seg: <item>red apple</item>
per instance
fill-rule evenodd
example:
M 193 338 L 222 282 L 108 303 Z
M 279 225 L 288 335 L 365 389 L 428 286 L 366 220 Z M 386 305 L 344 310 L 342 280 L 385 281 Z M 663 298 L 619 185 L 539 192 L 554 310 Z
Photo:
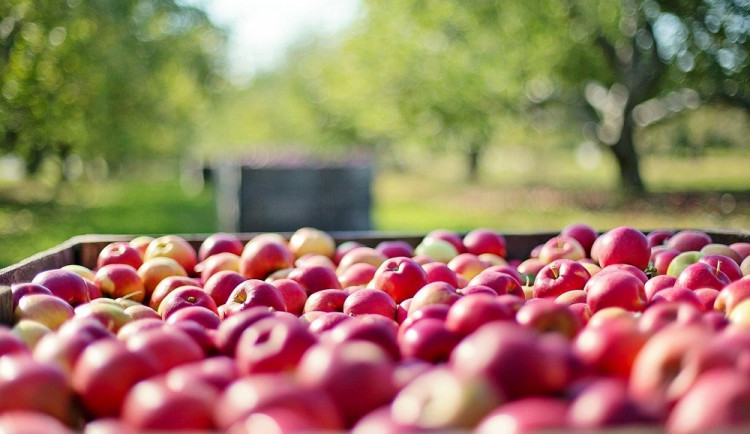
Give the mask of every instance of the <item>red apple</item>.
M 107 245 L 99 252 L 96 265 L 97 269 L 109 264 L 126 264 L 136 269 L 138 269 L 143 263 L 142 253 L 135 247 L 134 247 L 127 242 L 114 242 Z
M 11 285 L 12 301 L 12 309 L 15 310 L 18 304 L 19 299 L 24 296 L 28 294 L 43 294 L 52 295 L 51 291 L 42 285 L 30 283 L 17 283 Z
M 199 275 L 201 282 L 205 282 L 214 274 L 223 270 L 227 270 L 239 272 L 240 256 L 229 252 L 222 252 L 210 256 L 206 259 L 195 266 L 195 273 Z
M 332 258 L 334 257 L 336 246 L 334 238 L 326 232 L 315 228 L 307 227 L 303 227 L 296 230 L 291 236 L 288 243 L 290 251 L 298 258 L 308 254 L 317 254 Z
M 54 295 L 74 306 L 90 301 L 87 285 L 82 277 L 72 271 L 60 269 L 53 269 L 51 270 L 43 271 L 35 275 L 31 282 L 45 287 L 51 291 Z
M 377 268 L 371 264 L 367 263 L 355 263 L 345 269 L 337 271 L 338 277 L 341 287 L 358 286 L 363 286 L 368 284 L 374 276 Z
M 479 423 L 475 430 L 475 434 L 490 434 L 504 432 L 565 431 L 568 427 L 568 421 L 567 417 L 569 404 L 566 400 L 555 397 L 531 396 L 503 404 L 485 416 Z
M 340 289 L 342 288 L 335 271 L 328 267 L 319 265 L 311 265 L 309 266 L 299 267 L 295 268 L 289 273 L 288 278 L 298 282 L 306 291 L 308 296 L 318 291 L 326 289 Z
M 291 279 L 280 279 L 269 282 L 278 289 L 282 296 L 287 311 L 299 317 L 303 312 L 307 298 L 307 294 L 304 288 L 297 282 Z
M 129 265 L 125 264 L 113 264 L 105 265 L 99 268 L 96 273 L 94 282 L 103 294 L 111 298 L 117 298 L 126 297 L 137 302 L 141 302 L 145 297 L 145 288 L 143 283 L 138 274 L 136 269 Z
M 295 319 L 289 320 L 282 317 L 268 317 L 255 322 L 242 332 L 238 341 L 236 353 L 236 359 L 240 372 L 246 375 L 250 375 L 265 372 L 280 372 L 291 371 L 296 367 L 304 353 L 317 342 L 316 337 L 301 323 Z
M 165 257 L 155 257 L 144 261 L 143 265 L 136 271 L 143 282 L 146 293 L 146 299 L 150 298 L 156 287 L 164 278 L 171 276 L 187 276 L 187 272 L 178 262 L 171 258 Z
M 750 297 L 750 278 L 744 278 L 731 283 L 720 290 L 714 305 L 714 309 L 726 313 L 727 317 L 731 313 L 735 306 L 745 299 Z
M 447 263 L 447 266 L 456 273 L 462 275 L 468 279 L 471 279 L 491 265 L 490 263 L 481 259 L 477 255 L 470 253 L 461 253 L 456 256 Z
M 584 249 L 586 257 L 590 255 L 591 248 L 599 233 L 592 227 L 583 223 L 573 223 L 566 226 L 561 230 L 560 235 L 562 235 L 574 238 Z
M 123 326 L 132 320 L 132 317 L 126 313 L 123 306 L 116 301 L 105 298 L 101 298 L 78 306 L 74 309 L 75 318 L 91 318 L 96 320 L 103 324 L 111 332 L 116 333 Z
M 157 311 L 166 321 L 172 313 L 180 309 L 191 306 L 202 306 L 218 314 L 217 306 L 212 297 L 199 287 L 190 285 L 186 285 L 178 288 L 168 294 L 161 302 Z
M 457 292 L 462 295 L 483 294 L 491 295 L 493 296 L 497 296 L 497 292 L 493 289 L 485 285 L 468 285 L 462 288 L 458 289 L 457 288 Z
M 528 285 L 533 283 L 539 271 L 548 264 L 537 258 L 529 258 L 520 263 L 517 267 L 517 271 L 520 273 L 523 283 Z
M 614 271 L 603 275 L 599 272 L 587 282 L 584 288 L 587 294 L 587 304 L 592 314 L 602 309 L 609 307 L 619 307 L 631 311 L 642 311 L 646 305 L 646 297 L 644 285 L 642 281 L 628 272 L 622 271 Z
M 459 254 L 466 252 L 466 247 L 464 246 L 462 237 L 454 231 L 446 229 L 434 229 L 427 233 L 423 238 L 427 238 L 440 239 L 449 242 L 454 246 Z
M 735 281 L 741 279 L 743 276 L 742 272 L 738 263 L 725 255 L 717 254 L 711 254 L 703 252 L 704 254 L 697 262 L 705 263 L 724 273 L 728 277 L 730 281 Z
M 159 373 L 165 373 L 175 366 L 201 360 L 205 357 L 203 350 L 187 333 L 175 327 L 169 327 L 165 326 L 146 330 L 128 337 L 125 342 L 129 351 L 136 353 L 143 354 L 145 358 L 149 358 L 153 360 Z
M 675 283 L 675 286 L 691 289 L 706 288 L 713 288 L 719 290 L 731 283 L 730 279 L 721 271 L 708 264 L 702 262 L 698 262 L 688 266 L 680 272 Z
M 372 247 L 360 246 L 351 249 L 343 255 L 338 264 L 339 274 L 350 266 L 357 263 L 367 263 L 377 268 L 388 259 L 385 255 Z
M 67 421 L 72 400 L 71 388 L 63 371 L 59 366 L 51 363 L 43 363 L 35 360 L 27 353 L 13 353 L 0 357 L 0 414 L 8 412 L 21 410 L 39 412 L 52 416 L 62 421 Z
M 629 396 L 626 379 L 604 377 L 592 379 L 577 395 L 570 405 L 568 419 L 572 428 L 578 430 L 604 430 L 619 426 L 645 426 L 654 424 L 656 420 L 652 417 L 635 401 Z
M 275 271 L 293 267 L 294 261 L 294 256 L 287 245 L 281 241 L 268 238 L 260 238 L 256 237 L 249 241 L 245 246 L 241 255 L 239 268 L 240 274 L 249 279 L 264 279 Z
M 343 312 L 343 307 L 345 302 L 348 297 L 347 293 L 339 289 L 325 289 L 311 294 L 307 299 L 303 308 L 304 313 L 315 311 L 328 312 Z
M 461 338 L 459 334 L 452 331 L 447 328 L 444 321 L 432 318 L 426 318 L 409 326 L 400 337 L 398 343 L 402 357 L 406 359 L 415 358 L 435 363 L 439 363 L 447 361 L 453 349 L 458 343 Z
M 534 279 L 533 290 L 533 296 L 536 298 L 555 298 L 568 291 L 583 289 L 586 284 L 591 277 L 589 273 L 581 263 L 570 259 L 559 259 L 551 262 L 539 271 Z
M 217 312 L 203 306 L 194 305 L 179 309 L 170 314 L 167 320 L 167 324 L 175 324 L 182 321 L 193 321 L 199 324 L 206 329 L 217 329 L 221 321 Z
M 650 250 L 646 236 L 640 231 L 628 226 L 621 226 L 610 230 L 600 236 L 598 244 L 598 263 L 603 267 L 613 264 L 630 264 L 644 271 L 648 267 L 650 258 Z
M 48 294 L 28 294 L 19 299 L 18 305 L 14 312 L 14 317 L 16 322 L 24 319 L 36 321 L 44 325 L 52 330 L 56 330 L 66 321 L 74 315 L 74 311 L 72 306 L 62 299 L 56 296 Z
M 220 353 L 227 356 L 234 357 L 237 342 L 242 332 L 248 327 L 255 322 L 273 315 L 275 311 L 266 306 L 256 306 L 237 313 L 223 320 L 219 326 L 214 337 L 215 344 Z
M 576 337 L 573 343 L 573 351 L 589 372 L 618 377 L 627 378 L 631 371 L 635 358 L 648 339 L 649 335 L 639 328 L 637 321 L 614 317 L 597 323 L 589 323 Z
M 497 295 L 509 294 L 524 297 L 523 290 L 517 279 L 510 274 L 492 270 L 489 268 L 480 273 L 468 282 L 468 286 L 474 286 L 481 285 L 489 287 L 496 291 Z
M 31 410 L 10 410 L 0 414 L 0 432 L 11 434 L 36 433 L 55 434 L 74 434 L 70 427 L 57 418 L 47 414 Z
M 308 328 L 314 334 L 318 335 L 332 329 L 341 322 L 354 319 L 350 316 L 342 312 L 321 312 L 322 314 L 309 323 Z
M 555 302 L 561 304 L 568 306 L 579 303 L 586 303 L 586 293 L 582 289 L 577 290 L 571 290 L 563 293 L 558 296 L 554 299 Z
M 388 354 L 395 361 L 399 361 L 401 357 L 398 341 L 399 326 L 394 320 L 378 315 L 366 314 L 349 321 L 342 321 L 338 323 L 326 333 L 321 334 L 321 340 L 326 343 L 339 344 L 346 342 L 359 341 L 366 341 L 374 344 L 378 346 Z
M 650 248 L 657 246 L 661 246 L 665 244 L 668 239 L 674 235 L 674 231 L 664 230 L 653 230 L 655 231 L 650 231 L 647 235 L 648 244 Z
M 644 289 L 647 301 L 650 301 L 655 294 L 659 291 L 666 288 L 674 287 L 676 284 L 676 278 L 672 276 L 664 275 L 657 275 L 648 280 L 644 285 Z
M 652 257 L 651 261 L 658 275 L 666 275 L 672 260 L 681 254 L 679 250 L 667 248 L 662 248 L 658 251 L 652 252 Z
M 362 247 L 365 245 L 358 241 L 351 240 L 349 241 L 345 241 L 339 244 L 336 248 L 333 259 L 334 263 L 338 266 L 340 264 L 341 260 L 346 253 L 353 249 L 357 247 Z
M 150 236 L 144 235 L 140 235 L 142 236 L 137 236 L 130 240 L 128 244 L 136 249 L 140 254 L 142 258 L 147 248 L 150 243 L 154 238 Z
M 433 282 L 426 284 L 415 293 L 409 306 L 408 313 L 410 315 L 415 311 L 427 305 L 434 304 L 444 304 L 449 306 L 462 297 L 460 296 L 454 287 L 447 283 L 443 282 Z
M 394 299 L 397 304 L 408 298 L 412 298 L 417 291 L 427 283 L 427 275 L 421 266 L 412 259 L 404 257 L 399 257 L 395 258 L 389 258 L 380 265 L 372 281 L 372 286 L 377 289 L 384 291 Z
M 386 240 L 378 243 L 374 248 L 388 258 L 404 256 L 406 257 L 410 257 L 414 255 L 414 246 L 403 240 Z
M 669 238 L 666 243 L 667 247 L 676 249 L 682 252 L 691 251 L 700 251 L 700 249 L 706 245 L 711 243 L 712 241 L 711 237 L 703 231 L 689 230 L 681 230 Z
M 387 293 L 376 289 L 364 288 L 353 293 L 347 296 L 343 305 L 343 313 L 353 316 L 365 314 L 379 314 L 391 319 L 395 319 L 396 307 L 396 303 Z
M 545 263 L 549 263 L 558 259 L 568 259 L 576 261 L 587 256 L 584 248 L 575 238 L 564 235 L 560 235 L 550 239 L 544 243 L 539 252 L 538 259 Z
M 739 265 L 744 258 L 736 251 L 731 248 L 725 244 L 715 243 L 711 243 L 706 245 L 699 250 L 705 255 L 719 255 L 727 257 L 731 259 L 735 263 Z
M 149 305 L 153 310 L 158 310 L 160 304 L 167 295 L 174 290 L 183 286 L 191 286 L 200 287 L 200 283 L 197 279 L 185 276 L 174 275 L 176 276 L 167 276 L 158 283 L 151 294 L 149 300 Z
M 198 260 L 201 262 L 205 261 L 207 258 L 215 254 L 227 252 L 239 256 L 241 255 L 244 248 L 244 245 L 237 235 L 228 233 L 222 233 L 220 232 L 212 234 L 205 238 L 199 247 L 198 252 Z
M 720 291 L 712 288 L 700 288 L 693 291 L 701 302 L 702 306 L 702 312 L 709 312 L 713 310 L 715 305 L 715 302 L 718 298 Z
M 467 233 L 463 238 L 463 243 L 466 248 L 467 252 L 477 255 L 485 253 L 492 253 L 504 258 L 506 257 L 506 244 L 505 237 L 500 233 L 494 230 L 485 228 L 478 228 Z
M 736 242 L 729 244 L 729 247 L 735 251 L 739 254 L 742 260 L 750 256 L 750 242 Z
M 203 288 L 214 300 L 217 306 L 220 306 L 226 303 L 233 290 L 240 284 L 246 280 L 247 280 L 244 276 L 237 272 L 228 270 L 222 270 L 213 275 L 204 283 Z
M 516 314 L 516 321 L 521 325 L 542 332 L 552 332 L 559 333 L 569 339 L 572 339 L 579 331 L 583 327 L 578 317 L 565 305 L 557 303 L 550 299 L 539 299 L 538 302 L 523 304 Z
M 688 324 L 700 321 L 702 314 L 701 309 L 692 304 L 679 301 L 674 301 L 664 300 L 648 307 L 638 319 L 639 328 L 650 335 L 673 323 L 682 324 Z
M 282 294 L 276 287 L 269 283 L 256 279 L 249 279 L 237 285 L 230 295 L 226 304 L 226 309 L 223 315 L 233 315 L 240 311 L 246 310 L 258 306 L 267 306 L 278 311 L 287 311 Z M 213 303 L 213 298 L 208 297 Z
M 692 306 L 697 310 L 702 312 L 704 308 L 703 303 L 694 291 L 686 288 L 673 287 L 671 288 L 665 288 L 659 291 L 653 296 L 649 302 L 649 307 L 655 304 L 666 302 L 678 302 L 688 304 Z
M 215 356 L 194 362 L 182 364 L 171 369 L 165 376 L 167 383 L 171 386 L 180 389 L 187 387 L 191 383 L 196 382 L 214 389 L 217 393 L 222 391 L 241 376 L 235 359 L 224 355 L 217 355 Z

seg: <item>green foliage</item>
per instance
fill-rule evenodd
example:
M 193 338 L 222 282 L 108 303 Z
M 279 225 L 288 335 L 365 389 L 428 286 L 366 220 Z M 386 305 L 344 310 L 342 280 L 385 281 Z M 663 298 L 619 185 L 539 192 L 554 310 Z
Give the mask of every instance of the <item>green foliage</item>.
M 174 155 L 182 152 L 191 141 L 195 127 L 207 109 L 212 93 L 221 86 L 222 79 L 217 75 L 224 36 L 207 18 L 204 12 L 172 0 L 70 0 L 66 2 L 46 0 L 9 0 L 0 4 L 0 153 L 14 152 L 24 157 L 33 172 L 46 157 L 78 154 L 84 157 L 103 157 L 114 165 L 133 157 Z

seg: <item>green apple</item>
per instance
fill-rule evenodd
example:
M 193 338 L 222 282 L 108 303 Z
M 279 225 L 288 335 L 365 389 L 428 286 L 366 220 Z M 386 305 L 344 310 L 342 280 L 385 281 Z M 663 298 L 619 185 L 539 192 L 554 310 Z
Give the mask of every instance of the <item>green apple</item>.
M 447 263 L 452 259 L 458 255 L 458 252 L 454 245 L 447 241 L 441 239 L 429 238 L 425 238 L 415 247 L 414 256 L 427 256 L 438 262 Z
M 672 259 L 667 270 L 667 275 L 671 276 L 676 278 L 686 267 L 699 261 L 704 255 L 704 254 L 698 251 L 687 251 L 681 253 Z

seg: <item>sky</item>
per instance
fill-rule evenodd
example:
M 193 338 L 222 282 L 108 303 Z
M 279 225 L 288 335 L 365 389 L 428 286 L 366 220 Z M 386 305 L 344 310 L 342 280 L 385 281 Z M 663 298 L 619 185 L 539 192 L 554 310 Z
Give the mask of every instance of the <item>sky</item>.
M 255 72 L 271 68 L 279 63 L 283 58 L 284 50 L 304 36 L 310 34 L 329 35 L 344 28 L 358 16 L 359 8 L 359 0 L 184 0 L 184 2 L 203 8 L 215 23 L 229 30 L 229 43 L 228 52 L 232 74 L 237 80 L 250 79 Z

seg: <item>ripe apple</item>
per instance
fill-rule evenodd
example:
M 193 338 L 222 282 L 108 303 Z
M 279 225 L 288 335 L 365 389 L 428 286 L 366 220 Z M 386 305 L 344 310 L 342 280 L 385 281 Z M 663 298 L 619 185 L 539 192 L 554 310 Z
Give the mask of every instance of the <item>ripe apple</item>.
M 306 291 L 308 296 L 316 292 L 326 289 L 340 289 L 342 288 L 335 271 L 328 267 L 319 265 L 311 265 L 309 266 L 299 267 L 295 268 L 289 273 L 288 278 L 298 282 Z
M 43 271 L 35 275 L 31 282 L 45 287 L 51 291 L 54 295 L 74 306 L 90 301 L 87 285 L 82 277 L 72 271 L 59 269 L 53 269 L 51 270 Z
M 179 309 L 170 314 L 167 320 L 166 319 L 167 324 L 175 324 L 184 321 L 191 321 L 195 322 L 208 330 L 216 330 L 221 322 L 221 320 L 217 312 L 202 306 L 194 305 Z M 134 306 L 129 309 L 137 306 Z
M 463 238 L 463 243 L 466 248 L 467 252 L 477 255 L 484 253 L 492 253 L 504 258 L 506 257 L 506 244 L 505 237 L 500 233 L 494 230 L 486 228 L 477 228 L 467 233 Z
M 214 336 L 215 344 L 220 353 L 227 356 L 234 357 L 237 342 L 242 332 L 253 323 L 267 317 L 272 316 L 275 312 L 273 309 L 266 306 L 256 306 L 243 311 L 238 312 L 230 317 L 225 318 L 219 326 Z
M 683 253 L 678 250 L 674 249 L 666 248 L 661 248 L 657 251 L 652 251 L 651 261 L 658 275 L 667 275 L 671 263 L 675 258 Z
M 716 300 L 717 300 L 720 293 L 721 292 L 712 288 L 700 288 L 694 291 L 698 297 L 702 304 L 702 312 L 710 312 L 714 310 Z
M 632 274 L 625 271 L 614 271 L 605 274 L 599 273 L 590 279 L 585 285 L 584 290 L 587 294 L 587 305 L 592 314 L 602 309 L 609 307 L 620 307 L 627 310 L 639 312 L 645 308 L 646 304 L 646 296 L 643 282 Z
M 558 296 L 554 299 L 555 302 L 561 304 L 568 306 L 578 303 L 586 303 L 586 293 L 582 289 L 577 290 L 571 290 L 563 293 Z
M 98 288 L 102 291 L 102 294 L 112 298 L 126 297 L 137 302 L 142 302 L 145 297 L 145 287 L 135 268 L 127 264 L 117 264 L 114 263 L 105 265 L 98 269 L 95 275 L 94 282 Z
M 205 282 L 214 274 L 223 270 L 227 270 L 239 272 L 240 256 L 230 252 L 220 252 L 209 257 L 195 266 L 195 273 L 199 275 L 201 282 Z
M 379 251 L 388 258 L 404 256 L 406 257 L 410 257 L 414 256 L 414 246 L 403 240 L 385 240 L 380 242 L 375 246 L 375 250 Z
M 307 294 L 304 288 L 297 282 L 291 279 L 280 279 L 269 282 L 278 289 L 281 294 L 287 311 L 297 316 L 302 315 L 307 298 Z
M 176 289 L 165 296 L 157 310 L 164 320 L 168 319 L 170 315 L 180 309 L 192 306 L 202 306 L 218 314 L 218 310 L 213 298 L 199 287 L 190 285 L 186 285 Z
M 372 281 L 372 286 L 377 289 L 384 291 L 393 298 L 397 304 L 408 298 L 412 298 L 417 291 L 427 283 L 427 275 L 421 266 L 412 259 L 404 257 L 398 257 L 396 258 L 389 258 L 380 265 L 375 274 Z
M 674 287 L 670 288 L 665 288 L 659 291 L 653 296 L 649 302 L 649 307 L 659 303 L 668 302 L 678 302 L 688 304 L 692 306 L 697 310 L 702 312 L 704 308 L 703 303 L 695 292 L 690 289 L 679 287 Z
M 517 271 L 520 273 L 523 283 L 529 285 L 533 285 L 535 278 L 539 271 L 548 264 L 537 258 L 528 258 L 520 263 L 517 268 Z
M 447 361 L 453 349 L 457 345 L 461 338 L 459 334 L 452 331 L 447 328 L 444 321 L 433 318 L 427 318 L 416 322 L 409 327 L 399 336 L 398 345 L 403 358 L 408 359 L 415 358 L 427 361 L 435 364 Z
M 638 323 L 639 329 L 651 335 L 662 329 L 668 325 L 675 323 L 680 324 L 688 324 L 700 321 L 702 316 L 702 310 L 693 304 L 680 301 L 663 300 L 647 308 L 638 319 Z
M 3 325 L 0 325 L 0 357 L 7 354 L 20 353 L 29 353 L 30 350 L 22 339 L 11 331 L 11 329 Z
M 53 331 L 45 325 L 33 320 L 22 319 L 14 324 L 11 330 L 12 333 L 20 338 L 28 349 L 33 350 L 41 338 L 45 335 Z
M 490 434 L 502 432 L 532 432 L 537 431 L 546 432 L 565 431 L 569 428 L 568 415 L 569 403 L 564 399 L 554 397 L 532 396 L 523 398 L 510 402 L 504 403 L 488 414 L 479 422 L 475 429 L 476 434 Z
M 224 306 L 226 307 L 224 315 L 233 315 L 238 312 L 258 306 L 266 306 L 278 311 L 287 311 L 282 294 L 276 287 L 269 283 L 258 279 L 248 279 L 240 284 L 233 290 Z M 209 297 L 213 304 L 213 299 Z
M 197 382 L 212 388 L 217 392 L 221 392 L 234 381 L 240 377 L 240 373 L 235 359 L 224 355 L 218 355 L 195 362 L 182 364 L 173 368 L 166 374 L 165 379 L 170 386 L 180 389 L 190 385 L 190 383 Z
M 300 322 L 293 318 L 289 319 L 282 317 L 268 317 L 255 322 L 242 332 L 237 344 L 236 357 L 238 368 L 242 374 L 249 375 L 266 372 L 286 372 L 291 371 L 296 367 L 304 353 L 317 342 L 317 338 Z
M 401 355 L 398 341 L 399 325 L 393 320 L 379 315 L 369 314 L 365 314 L 348 321 L 341 321 L 328 331 L 321 334 L 321 341 L 328 344 L 340 344 L 345 342 L 360 341 L 364 341 L 372 343 L 378 346 L 390 356 L 394 362 L 401 360 Z
M 150 298 L 156 287 L 163 279 L 169 276 L 187 276 L 187 272 L 178 262 L 171 258 L 165 257 L 154 257 L 156 258 L 146 259 L 141 267 L 136 271 L 143 282 L 146 293 L 146 299 Z
M 136 353 L 143 354 L 145 358 L 149 358 L 153 360 L 159 373 L 166 373 L 172 368 L 181 364 L 202 360 L 205 356 L 203 349 L 185 332 L 175 327 L 164 326 L 146 330 L 128 337 L 125 342 L 129 351 Z
M 555 298 L 568 291 L 583 289 L 588 281 L 591 277 L 589 273 L 582 264 L 574 260 L 568 259 L 558 259 L 551 262 L 540 270 L 535 277 L 533 287 L 533 294 L 534 298 Z
M 646 236 L 640 231 L 628 226 L 621 226 L 610 230 L 600 236 L 598 244 L 598 262 L 600 266 L 605 267 L 612 264 L 630 264 L 644 271 L 648 267 L 650 258 L 650 250 Z
M 461 253 L 456 256 L 447 263 L 447 266 L 456 273 L 460 274 L 470 280 L 482 271 L 489 267 L 490 263 L 479 258 L 479 256 L 469 253 Z
M 123 306 L 116 301 L 106 298 L 102 298 L 77 306 L 74 310 L 75 318 L 92 318 L 100 322 L 111 332 L 116 333 L 124 325 L 132 321 L 132 317 L 126 313 Z
M 229 233 L 218 232 L 210 235 L 203 240 L 198 249 L 198 260 L 201 262 L 205 261 L 207 258 L 216 254 L 227 252 L 239 256 L 241 255 L 244 248 L 244 245 L 237 235 Z
M 338 266 L 340 264 L 341 260 L 346 253 L 353 249 L 357 247 L 364 247 L 364 244 L 358 241 L 350 240 L 349 241 L 345 241 L 339 244 L 336 248 L 333 259 L 334 263 Z
M 645 236 L 647 236 L 648 244 L 650 248 L 657 246 L 661 246 L 665 244 L 668 239 L 675 233 L 669 230 L 655 230 L 650 232 Z
M 190 243 L 183 238 L 177 235 L 165 235 L 156 238 L 150 242 L 143 256 L 144 262 L 157 257 L 166 257 L 174 259 L 189 274 L 194 273 L 194 269 L 198 261 L 197 253 Z
M 454 245 L 448 241 L 436 238 L 424 238 L 414 249 L 414 254 L 411 256 L 423 256 L 431 258 L 438 262 L 447 263 L 458 255 L 458 252 Z
M 603 275 L 610 272 L 617 271 L 623 271 L 631 274 L 645 284 L 649 279 L 648 275 L 642 270 L 638 268 L 628 264 L 612 264 L 605 267 L 601 268 L 597 275 Z
M 704 255 L 697 261 L 707 264 L 724 273 L 732 282 L 741 279 L 743 276 L 741 269 L 738 263 L 726 256 L 721 254 L 713 254 L 704 252 Z
M 41 285 L 32 283 L 17 283 L 11 285 L 12 301 L 12 308 L 15 312 L 19 299 L 28 294 L 40 294 L 53 295 L 51 291 L 45 287 Z
M 78 264 L 68 264 L 61 267 L 61 269 L 71 271 L 77 274 L 86 280 L 93 281 L 94 279 L 94 271 L 82 265 Z
M 738 265 L 742 262 L 743 256 L 739 253 L 725 244 L 715 243 L 711 243 L 704 246 L 699 251 L 705 255 L 710 255 L 714 254 L 721 255 L 725 256 L 731 259 Z
M 264 279 L 274 272 L 280 270 L 293 267 L 295 257 L 285 242 L 268 238 L 261 238 L 255 237 L 246 244 L 240 257 L 239 272 L 245 277 L 249 279 Z
M 731 283 L 720 290 L 715 302 L 714 309 L 729 315 L 736 305 L 743 300 L 750 297 L 750 278 L 744 278 Z
M 137 236 L 130 240 L 128 244 L 138 250 L 142 257 L 144 255 L 147 248 L 151 241 L 155 238 L 150 236 L 144 235 L 140 235 L 142 236 Z
M 439 239 L 450 242 L 456 249 L 459 254 L 466 253 L 466 247 L 464 246 L 462 237 L 457 232 L 447 229 L 434 229 L 427 233 L 423 238 L 428 238 Z
M 741 260 L 743 260 L 749 256 L 750 256 L 750 242 L 737 242 L 729 244 L 729 247 L 740 255 Z
M 697 262 L 686 267 L 680 272 L 674 286 L 691 289 L 706 288 L 713 288 L 719 290 L 731 283 L 730 279 L 721 271 L 706 263 L 701 262 Z
M 55 364 L 39 362 L 26 353 L 12 353 L 0 357 L 0 414 L 21 410 L 43 413 L 54 417 L 61 421 L 67 421 L 69 417 L 69 411 L 72 401 L 72 391 L 63 370 Z
M 32 410 L 11 410 L 2 413 L 0 416 L 0 432 L 9 433 L 34 433 L 57 434 L 72 434 L 73 432 L 66 423 L 50 415 Z
M 551 299 L 539 299 L 538 302 L 523 304 L 516 314 L 516 322 L 525 327 L 533 329 L 543 333 L 548 332 L 552 332 L 559 333 L 569 339 L 572 339 L 579 331 L 583 327 L 578 317 L 565 305 L 555 302 Z
M 518 280 L 510 274 L 504 272 L 494 271 L 488 268 L 469 281 L 468 286 L 476 286 L 480 285 L 489 287 L 496 291 L 498 295 L 508 294 L 515 295 L 519 297 L 525 297 L 523 294 L 523 290 Z
M 96 267 L 97 269 L 109 264 L 127 264 L 137 269 L 142 265 L 143 261 L 142 253 L 138 249 L 127 242 L 117 241 L 119 242 L 113 242 L 105 246 L 99 253 L 97 258 Z
M 618 426 L 647 426 L 655 423 L 656 419 L 649 415 L 628 393 L 628 387 L 625 379 L 609 377 L 595 378 L 588 382 L 578 394 L 570 405 L 568 420 L 572 429 L 581 430 L 604 430 Z
M 635 358 L 650 336 L 638 327 L 638 322 L 617 317 L 613 317 L 597 323 L 590 323 L 578 334 L 573 342 L 573 350 L 575 355 L 584 365 L 587 371 L 612 376 L 627 378 L 631 371 Z
M 201 283 L 197 279 L 190 277 L 178 275 L 168 276 L 160 281 L 153 290 L 149 298 L 149 305 L 153 310 L 158 310 L 159 306 L 165 297 L 174 290 L 183 286 L 188 286 L 200 287 Z
M 690 251 L 699 251 L 706 245 L 712 243 L 711 237 L 703 231 L 691 230 L 681 230 L 669 238 L 666 243 L 667 247 L 673 248 L 683 252 Z
M 157 311 L 150 307 L 142 304 L 135 305 L 129 306 L 124 309 L 124 313 L 126 314 L 134 320 L 145 318 L 150 318 L 161 319 Z
M 676 278 L 672 276 L 666 275 L 657 275 L 648 280 L 644 285 L 644 289 L 646 296 L 646 300 L 650 301 L 657 292 L 663 289 L 673 287 L 676 285 Z
M 220 306 L 226 303 L 233 290 L 241 283 L 247 280 L 244 276 L 237 272 L 228 270 L 224 270 L 218 272 L 210 277 L 204 284 L 203 287 L 204 291 L 210 295 L 214 300 L 217 306 Z
M 343 305 L 343 313 L 352 316 L 356 316 L 364 314 L 375 314 L 382 315 L 390 319 L 394 319 L 396 311 L 396 303 L 390 295 L 380 290 L 368 288 L 364 288 L 353 293 L 347 296 Z
M 340 274 L 350 266 L 357 263 L 366 263 L 372 265 L 377 268 L 389 258 L 379 251 L 371 247 L 363 246 L 357 246 L 348 251 L 343 255 L 338 264 L 338 269 Z
M 543 262 L 549 263 L 558 259 L 570 259 L 576 261 L 585 257 L 586 257 L 586 252 L 582 245 L 573 237 L 563 235 L 559 235 L 550 239 L 542 245 L 537 258 Z
M 52 330 L 58 329 L 63 323 L 74 315 L 74 311 L 72 306 L 62 299 L 56 296 L 48 294 L 28 294 L 19 299 L 18 305 L 14 312 L 14 317 L 16 322 L 24 319 L 36 321 L 44 325 Z
M 326 232 L 315 228 L 307 227 L 303 227 L 296 230 L 291 236 L 288 243 L 290 251 L 298 258 L 308 254 L 319 254 L 330 258 L 334 257 L 336 246 L 334 238 Z
M 325 290 L 318 291 L 308 296 L 303 309 L 303 313 L 306 313 L 314 311 L 329 312 L 343 312 L 343 307 L 345 302 L 348 297 L 347 293 L 339 289 L 323 289 Z
M 341 312 L 323 312 L 320 316 L 311 321 L 308 325 L 308 330 L 317 335 L 318 335 L 332 329 L 341 322 L 354 319 L 350 316 Z
M 587 224 L 581 223 L 573 223 L 566 226 L 561 230 L 560 235 L 571 237 L 575 239 L 584 249 L 586 256 L 589 256 L 593 243 L 599 235 L 597 231 L 594 228 Z
M 337 274 L 341 287 L 360 286 L 365 286 L 371 281 L 375 274 L 377 267 L 367 263 L 361 262 L 363 263 L 356 263 L 351 265 L 345 269 L 339 269 Z
M 415 293 L 409 306 L 408 314 L 411 314 L 415 311 L 427 305 L 434 304 L 444 304 L 449 306 L 462 297 L 460 296 L 454 287 L 447 283 L 443 282 L 433 282 L 426 284 Z

